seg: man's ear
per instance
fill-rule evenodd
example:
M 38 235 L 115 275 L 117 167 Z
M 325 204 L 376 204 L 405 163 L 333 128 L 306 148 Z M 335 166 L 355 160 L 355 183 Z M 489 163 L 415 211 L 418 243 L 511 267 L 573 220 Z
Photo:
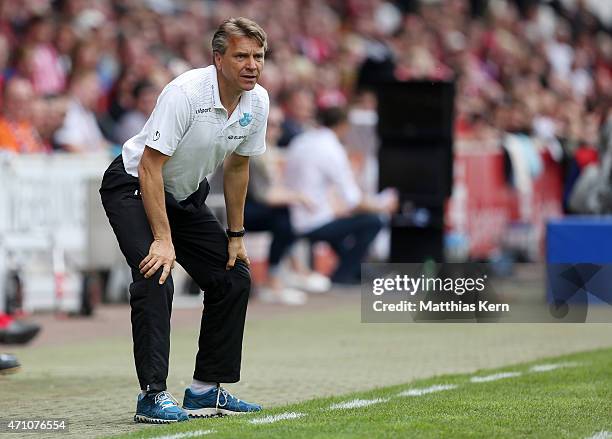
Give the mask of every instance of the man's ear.
M 222 56 L 219 52 L 215 51 L 213 54 L 214 59 L 214 63 L 217 70 L 219 70 L 220 69 Z

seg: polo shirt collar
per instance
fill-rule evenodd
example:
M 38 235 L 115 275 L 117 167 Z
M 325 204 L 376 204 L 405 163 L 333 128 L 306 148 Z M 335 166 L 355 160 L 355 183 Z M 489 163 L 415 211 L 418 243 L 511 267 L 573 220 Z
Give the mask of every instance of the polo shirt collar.
M 252 100 L 251 91 L 243 91 L 241 95 L 240 100 L 238 106 L 232 115 L 231 119 L 234 119 L 234 115 L 239 116 L 239 118 L 243 118 L 245 113 L 251 115 L 252 107 Z M 223 109 L 225 108 L 221 102 L 219 90 L 217 73 L 216 66 L 213 65 L 213 79 L 212 83 L 213 93 L 213 102 L 214 108 Z
M 212 67 L 212 71 L 213 81 L 212 79 L 211 84 L 213 91 L 213 102 L 214 108 L 223 109 L 224 107 L 221 102 L 219 91 L 217 73 L 216 67 L 214 64 Z
M 252 91 L 243 91 L 238 106 L 241 111 L 241 116 L 245 113 L 251 114 L 251 109 Z

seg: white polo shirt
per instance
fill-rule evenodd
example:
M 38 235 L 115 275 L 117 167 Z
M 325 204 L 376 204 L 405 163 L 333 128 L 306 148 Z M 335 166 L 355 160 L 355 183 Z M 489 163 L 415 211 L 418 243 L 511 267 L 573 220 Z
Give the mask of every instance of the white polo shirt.
M 180 202 L 197 190 L 200 182 L 217 168 L 232 151 L 244 156 L 261 155 L 266 149 L 265 141 L 269 102 L 268 94 L 264 88 L 257 84 L 253 90 L 243 92 L 237 107 L 228 120 L 227 111 L 223 106 L 220 99 L 215 66 L 211 65 L 205 68 L 194 69 L 182 74 L 169 83 L 163 90 L 158 99 L 155 107 L 142 130 L 123 144 L 122 156 L 126 172 L 138 178 L 138 167 L 145 145 L 171 157 L 163 167 L 164 188 Z
M 308 233 L 336 219 L 334 204 L 340 200 L 346 209 L 351 209 L 358 205 L 362 198 L 362 194 L 355 180 L 346 151 L 334 132 L 327 128 L 319 128 L 308 131 L 295 137 L 290 144 L 286 158 L 286 167 L 287 185 L 292 189 L 308 197 L 312 203 L 313 207 L 306 207 L 299 204 L 291 205 L 290 211 L 293 228 L 300 234 Z

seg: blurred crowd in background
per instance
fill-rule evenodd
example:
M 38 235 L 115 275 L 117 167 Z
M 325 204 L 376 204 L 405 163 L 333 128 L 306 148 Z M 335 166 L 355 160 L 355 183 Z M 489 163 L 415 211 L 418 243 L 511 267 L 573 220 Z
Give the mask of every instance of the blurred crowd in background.
M 594 175 L 612 207 L 612 0 L 120 0 L 0 0 L 0 155 L 62 152 L 78 153 L 101 152 L 117 155 L 123 143 L 141 130 L 163 87 L 173 78 L 190 69 L 212 64 L 211 39 L 216 27 L 227 17 L 245 16 L 254 20 L 267 31 L 269 48 L 261 83 L 269 92 L 271 103 L 268 134 L 268 146 L 287 146 L 295 136 L 315 125 L 318 108 L 349 107 L 349 120 L 372 127 L 376 122 L 375 84 L 382 80 L 454 81 L 456 85 L 454 144 L 467 148 L 503 148 L 513 166 L 515 184 L 521 192 L 521 173 L 531 178 L 542 172 L 542 154 L 563 164 L 566 193 L 589 164 L 602 163 L 603 170 Z M 39 327 L 18 325 L 0 313 L 0 343 L 13 337 L 35 337 Z M 15 357 L 0 356 L 0 370 L 18 368 Z M 587 182 L 579 185 L 584 196 L 578 204 L 591 204 L 587 198 L 595 186 Z M 285 303 L 303 304 L 303 296 L 292 296 Z M 374 139 L 358 134 L 352 138 L 357 143 Z M 601 212 L 603 207 L 584 206 L 582 211 Z
M 164 84 L 186 70 L 211 64 L 210 40 L 217 25 L 228 16 L 247 16 L 261 24 L 268 34 L 270 47 L 261 83 L 268 91 L 273 105 L 282 108 L 279 144 L 286 145 L 293 136 L 313 124 L 317 107 L 345 105 L 368 111 L 376 109 L 376 99 L 367 91 L 374 80 L 393 78 L 400 80 L 456 80 L 457 88 L 455 138 L 499 147 L 505 133 L 526 133 L 559 160 L 563 156 L 578 157 L 579 163 L 597 160 L 596 144 L 608 117 L 612 92 L 612 40 L 609 17 L 603 16 L 611 0 L 592 2 L 584 0 L 317 0 L 185 1 L 155 0 L 5 0 L 0 3 L 0 64 L 2 95 L 0 127 L 0 148 L 18 153 L 53 151 L 89 152 L 116 148 L 141 129 Z

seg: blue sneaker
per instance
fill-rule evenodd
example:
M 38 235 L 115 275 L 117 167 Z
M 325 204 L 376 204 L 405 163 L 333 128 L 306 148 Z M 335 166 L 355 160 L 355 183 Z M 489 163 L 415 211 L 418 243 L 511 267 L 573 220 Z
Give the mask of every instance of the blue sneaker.
M 136 413 L 134 417 L 134 422 L 147 423 L 164 424 L 184 421 L 188 421 L 189 417 L 185 411 L 178 406 L 178 401 L 175 400 L 170 393 L 165 390 L 156 394 L 150 394 L 146 395 L 140 394 L 138 398 Z
M 202 394 L 193 393 L 189 387 L 185 391 L 183 405 L 183 409 L 187 412 L 190 417 L 207 417 L 242 414 L 252 412 L 257 412 L 263 410 L 260 405 L 246 402 L 239 399 L 230 394 L 227 390 L 219 386 L 208 391 Z

